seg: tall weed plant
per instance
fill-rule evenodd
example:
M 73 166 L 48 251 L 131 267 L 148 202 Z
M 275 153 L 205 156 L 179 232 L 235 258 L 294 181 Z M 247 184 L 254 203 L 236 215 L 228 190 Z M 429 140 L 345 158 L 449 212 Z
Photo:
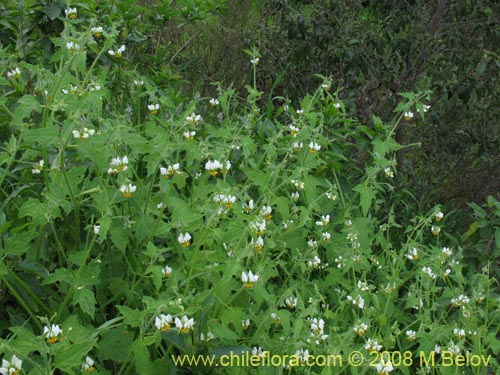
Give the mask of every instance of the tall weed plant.
M 406 93 L 391 124 L 374 118 L 374 130 L 348 117 L 328 77 L 321 77 L 323 84 L 296 104 L 279 97 L 266 105 L 255 82 L 260 70 L 258 51 L 248 51 L 253 77 L 245 100 L 238 99 L 232 89 L 219 87 L 217 97 L 177 101 L 147 75 L 140 75 L 128 58 L 129 48 L 116 24 L 97 19 L 82 6 L 67 6 L 58 20 L 64 25 L 61 34 L 50 39 L 54 49 L 49 61 L 26 58 L 1 49 L 0 105 L 9 131 L 0 151 L 1 237 L 0 288 L 3 304 L 0 323 L 1 372 L 12 374 L 68 374 L 253 373 L 368 374 L 377 372 L 455 374 L 459 367 L 422 366 L 417 359 L 420 352 L 482 355 L 488 363 L 467 369 L 476 374 L 497 371 L 499 301 L 490 264 L 485 264 L 482 272 L 466 278 L 467 263 L 440 207 L 399 220 L 394 187 L 397 180 L 395 152 L 404 147 L 394 140 L 395 129 L 412 121 L 413 112 L 424 119 L 428 93 Z M 175 364 L 171 356 L 204 354 L 219 358 L 232 352 L 258 356 L 265 353 L 294 355 L 298 362 L 286 362 L 279 367 L 238 367 L 226 368 Z M 366 359 L 356 368 L 344 361 L 340 366 L 304 366 L 309 355 L 346 355 L 356 350 Z

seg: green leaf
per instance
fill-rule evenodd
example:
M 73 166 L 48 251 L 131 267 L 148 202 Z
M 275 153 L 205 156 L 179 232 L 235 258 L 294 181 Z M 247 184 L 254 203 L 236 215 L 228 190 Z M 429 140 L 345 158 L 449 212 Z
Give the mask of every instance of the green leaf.
M 77 288 L 74 293 L 73 298 L 73 303 L 74 305 L 78 304 L 83 312 L 89 315 L 92 320 L 94 318 L 96 302 L 95 295 L 91 290 L 86 288 L 82 289 Z
M 133 333 L 129 332 L 125 326 L 120 326 L 103 333 L 99 345 L 100 348 L 99 353 L 99 360 L 102 361 L 109 359 L 120 363 L 125 361 L 129 354 L 131 345 L 133 341 L 134 337 Z
M 22 124 L 24 119 L 31 116 L 32 112 L 40 113 L 42 108 L 40 104 L 34 96 L 30 95 L 25 95 L 18 100 L 18 105 L 13 113 L 12 123 L 15 125 Z
M 13 233 L 5 242 L 5 246 L 4 250 L 6 255 L 17 256 L 22 256 L 34 247 L 32 241 L 36 237 L 37 233 L 34 231 L 27 231 L 25 232 L 17 233 Z
M 79 342 L 74 342 L 64 341 L 63 343 L 54 345 L 53 351 L 54 355 L 54 361 L 55 367 L 59 369 L 64 373 L 74 373 L 73 369 L 80 367 L 85 357 L 92 349 L 96 343 L 95 339 L 88 338 Z
M 372 188 L 367 185 L 363 183 L 361 183 L 354 187 L 353 190 L 358 192 L 360 195 L 360 203 L 364 217 L 365 215 L 366 217 L 371 206 L 372 201 L 375 197 L 375 192 Z
M 124 317 L 124 322 L 132 327 L 140 327 L 142 318 L 140 310 L 132 309 L 126 306 L 118 305 L 117 308 Z
M 47 147 L 57 145 L 59 138 L 59 130 L 55 127 L 50 126 L 45 128 L 31 129 L 26 132 L 23 136 L 23 140 L 26 142 L 37 143 L 43 147 Z

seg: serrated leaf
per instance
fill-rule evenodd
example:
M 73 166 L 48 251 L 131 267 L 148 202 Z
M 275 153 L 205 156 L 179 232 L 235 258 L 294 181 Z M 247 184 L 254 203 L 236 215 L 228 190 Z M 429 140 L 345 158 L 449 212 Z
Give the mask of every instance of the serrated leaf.
M 94 294 L 91 290 L 86 288 L 82 289 L 77 288 L 74 293 L 73 298 L 73 303 L 78 304 L 83 312 L 89 315 L 92 320 L 95 314 L 96 299 Z
M 124 322 L 132 327 L 140 327 L 142 318 L 140 310 L 132 309 L 126 306 L 118 305 L 117 308 L 123 316 L 124 318 Z
M 16 108 L 13 113 L 12 122 L 14 124 L 21 124 L 25 118 L 31 116 L 32 112 L 40 113 L 42 108 L 40 104 L 34 96 L 30 95 L 25 95 L 19 99 L 17 103 L 18 104 Z
M 28 130 L 23 136 L 23 140 L 26 142 L 31 142 L 40 144 L 43 147 L 47 147 L 52 146 L 57 144 L 59 140 L 59 129 L 52 126 L 50 126 L 45 128 L 33 129 Z
M 10 235 L 5 242 L 5 246 L 4 250 L 6 255 L 17 256 L 21 256 L 30 250 L 33 246 L 32 242 L 35 237 L 37 233 L 34 231 L 26 231 L 28 232 L 14 233 Z
M 90 352 L 96 343 L 95 339 L 90 339 L 88 338 L 83 341 L 70 343 L 69 341 L 63 342 L 65 343 L 55 345 L 53 350 L 54 356 L 54 361 L 55 367 L 59 369 L 64 373 L 74 373 L 73 369 L 81 367 L 81 364 L 86 355 Z
M 367 216 L 369 210 L 371 206 L 372 201 L 375 197 L 375 191 L 369 186 L 363 183 L 361 183 L 353 188 L 353 190 L 358 192 L 360 195 L 360 204 L 362 209 L 363 215 L 363 216 Z

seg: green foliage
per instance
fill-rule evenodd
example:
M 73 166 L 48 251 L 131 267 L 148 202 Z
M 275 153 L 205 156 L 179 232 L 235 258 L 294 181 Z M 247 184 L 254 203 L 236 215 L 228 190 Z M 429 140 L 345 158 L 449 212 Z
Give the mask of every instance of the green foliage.
M 345 104 L 327 76 L 317 76 L 321 85 L 295 102 L 273 96 L 259 87 L 260 63 L 250 62 L 248 94 L 243 100 L 232 90 L 218 86 L 214 97 L 180 98 L 174 82 L 158 82 L 157 71 L 136 71 L 133 62 L 140 60 L 144 16 L 155 12 L 138 2 L 76 4 L 76 13 L 62 3 L 53 2 L 47 5 L 27 4 L 9 7 L 8 26 L 27 9 L 53 28 L 49 55 L 36 48 L 25 55 L 13 53 L 13 33 L 4 34 L 8 43 L 1 51 L 1 104 L 8 135 L 1 140 L 0 286 L 4 308 L 0 312 L 0 351 L 3 360 L 22 359 L 22 373 L 39 374 L 96 372 L 104 374 L 217 373 L 217 368 L 177 362 L 181 355 L 208 355 L 217 360 L 233 352 L 257 353 L 261 350 L 298 357 L 305 350 L 316 356 L 338 353 L 344 356 L 357 349 L 370 359 L 370 344 L 376 339 L 384 350 L 417 353 L 441 347 L 494 355 L 498 344 L 498 289 L 488 263 L 478 271 L 470 265 L 439 207 L 424 211 L 399 209 L 409 192 L 399 192 L 395 153 L 405 147 L 396 140 L 397 129 L 407 125 L 406 112 L 414 109 L 422 119 L 430 92 L 404 93 L 391 122 L 374 117 L 372 129 L 349 117 Z M 180 8 L 169 7 L 170 1 L 155 4 L 165 14 L 204 21 L 219 3 L 187 2 Z M 368 361 L 357 368 L 345 366 L 338 373 L 372 373 Z M 478 225 L 489 229 L 477 243 L 479 247 L 496 226 L 494 216 Z M 21 43 L 42 37 L 40 20 Z M 233 373 L 282 371 L 270 368 L 232 368 Z M 399 367 L 402 373 L 417 372 L 417 362 Z M 308 373 L 329 373 L 330 368 L 306 367 Z M 491 360 L 488 370 L 498 371 L 498 363 Z M 252 60 L 259 56 L 258 49 L 249 49 Z M 102 33 L 91 29 L 95 25 L 103 25 Z M 498 202 L 489 201 L 495 211 Z

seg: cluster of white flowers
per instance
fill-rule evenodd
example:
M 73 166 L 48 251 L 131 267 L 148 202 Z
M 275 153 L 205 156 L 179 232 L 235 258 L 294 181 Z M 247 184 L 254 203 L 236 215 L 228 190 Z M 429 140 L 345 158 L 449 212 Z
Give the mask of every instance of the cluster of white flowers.
M 191 236 L 188 232 L 187 232 L 183 234 L 181 233 L 178 237 L 178 241 L 181 245 L 182 247 L 186 248 L 190 246 L 192 237 Z
M 32 174 L 40 174 L 43 170 L 44 164 L 44 160 L 42 159 L 38 161 L 35 166 L 32 170 Z
M 431 267 L 426 266 L 422 268 L 422 272 L 428 276 L 429 278 L 433 280 L 436 279 L 436 275 L 433 271 Z
M 359 295 L 355 298 L 349 295 L 347 297 L 347 301 L 361 309 L 363 309 L 365 304 L 365 302 L 362 296 Z
M 82 372 L 89 374 L 93 372 L 95 370 L 94 365 L 94 361 L 91 357 L 87 356 L 86 356 L 81 368 Z
M 354 326 L 353 329 L 356 333 L 356 334 L 361 336 L 362 335 L 367 331 L 369 327 L 366 323 L 362 322 Z
M 195 323 L 193 318 L 189 318 L 185 315 L 180 318 L 176 317 L 175 320 L 170 314 L 164 315 L 166 314 L 161 314 L 155 317 L 155 325 L 157 329 L 163 332 L 168 331 L 171 327 L 174 322 L 176 327 L 182 334 L 188 334 L 192 329 Z
M 121 172 L 126 171 L 128 168 L 128 157 L 126 156 L 121 157 L 123 158 L 117 157 L 113 158 L 110 163 L 111 166 L 106 173 L 116 175 Z
M 405 332 L 406 338 L 409 341 L 414 341 L 416 338 L 416 332 L 413 330 L 408 330 Z
M 319 318 L 314 318 L 310 320 L 311 337 L 315 340 L 316 344 L 319 344 L 324 341 L 328 338 L 328 335 L 324 333 L 324 329 L 325 323 L 323 319 Z
M 92 32 L 94 37 L 97 39 L 101 38 L 103 33 L 103 27 L 99 26 L 96 26 L 91 28 L 91 32 Z
M 77 130 L 73 130 L 72 133 L 73 137 L 76 139 L 84 140 L 87 139 L 95 134 L 95 130 L 93 129 L 89 129 L 85 127 L 84 127 L 82 131 Z
M 21 73 L 21 72 L 19 68 L 20 67 L 16 67 L 12 70 L 7 72 L 7 77 L 10 78 L 16 79 L 20 77 Z
M 67 18 L 71 19 L 75 19 L 77 16 L 77 9 L 75 8 L 70 8 L 72 7 L 65 9 L 65 14 Z
M 147 107 L 151 114 L 153 115 L 157 115 L 159 113 L 160 105 L 159 103 L 150 103 L 152 104 L 148 104 Z
M 219 193 L 214 195 L 213 200 L 217 205 L 223 205 L 228 209 L 232 207 L 236 200 L 236 197 L 231 195 L 227 195 L 222 193 Z
M 78 86 L 76 86 L 72 84 L 70 84 L 70 89 L 61 89 L 62 94 L 65 95 L 72 94 L 72 95 L 76 94 L 77 90 L 78 90 Z
M 330 221 L 330 215 L 322 215 L 321 218 L 321 220 L 315 222 L 316 225 L 323 226 L 323 227 L 328 225 Z
M 243 271 L 241 277 L 241 279 L 244 284 L 246 288 L 252 288 L 257 281 L 259 280 L 259 276 L 256 274 L 252 274 L 254 273 L 250 270 L 247 272 Z
M 176 163 L 172 165 L 168 165 L 165 169 L 165 167 L 160 167 L 160 174 L 166 179 L 167 179 L 177 173 L 178 174 L 182 174 L 182 173 L 179 169 L 181 168 L 180 167 L 179 163 Z
M 167 265 L 162 269 L 162 272 L 165 278 L 169 278 L 171 276 L 172 272 L 172 268 Z
M 257 218 L 249 224 L 251 229 L 255 231 L 256 231 L 257 235 L 261 236 L 265 233 L 266 227 L 266 221 L 262 218 Z
M 230 170 L 231 166 L 231 165 L 230 161 L 226 161 L 225 165 L 221 162 L 217 160 L 208 160 L 205 165 L 205 170 L 209 171 L 209 172 L 211 176 L 215 176 L 220 172 L 226 172 Z
M 123 54 L 123 53 L 126 49 L 126 47 L 125 45 L 121 45 L 118 49 L 114 50 L 110 49 L 109 51 L 108 49 L 108 54 L 117 58 L 121 58 Z
M 137 187 L 136 186 L 129 183 L 129 184 L 122 185 L 119 189 L 119 190 L 125 198 L 131 198 L 134 192 L 135 193 L 137 189 Z
M 202 116 L 193 112 L 192 114 L 186 117 L 186 122 L 187 120 L 188 124 L 193 125 L 193 126 L 198 124 L 203 121 L 203 120 Z
M 11 358 L 10 362 L 4 359 L 2 361 L 2 366 L 0 369 L 0 374 L 5 375 L 16 375 L 20 374 L 22 366 L 22 360 L 21 360 L 15 355 L 14 354 Z
M 419 256 L 418 254 L 418 250 L 415 248 L 413 248 L 409 250 L 406 256 L 409 259 L 413 261 L 414 261 L 418 260 Z
M 457 307 L 461 307 L 465 305 L 470 303 L 470 298 L 467 296 L 462 294 L 455 298 L 452 298 L 451 301 L 452 306 Z
M 46 339 L 47 343 L 52 344 L 56 343 L 59 339 L 61 335 L 62 337 L 63 331 L 59 325 L 53 324 L 50 326 L 44 326 L 43 333 Z
M 80 45 L 77 45 L 79 44 L 72 42 L 74 41 L 70 41 L 66 43 L 66 47 L 71 55 L 75 53 L 74 52 L 80 49 Z

